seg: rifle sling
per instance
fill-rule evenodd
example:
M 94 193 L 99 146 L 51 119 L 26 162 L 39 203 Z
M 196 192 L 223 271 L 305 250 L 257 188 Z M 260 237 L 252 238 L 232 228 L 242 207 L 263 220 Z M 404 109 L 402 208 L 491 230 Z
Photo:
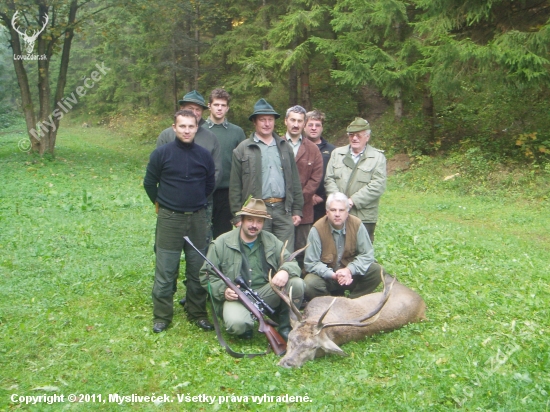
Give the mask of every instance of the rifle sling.
M 259 356 L 263 356 L 269 353 L 270 346 L 268 344 L 268 350 L 263 353 L 258 353 L 248 354 L 236 352 L 232 350 L 223 337 L 219 322 L 217 316 L 213 299 L 209 277 L 208 271 L 206 271 L 206 275 L 208 283 L 208 293 L 209 293 L 212 305 L 212 312 L 213 322 L 217 337 L 220 344 L 225 349 L 227 353 L 233 357 L 238 358 L 253 358 Z

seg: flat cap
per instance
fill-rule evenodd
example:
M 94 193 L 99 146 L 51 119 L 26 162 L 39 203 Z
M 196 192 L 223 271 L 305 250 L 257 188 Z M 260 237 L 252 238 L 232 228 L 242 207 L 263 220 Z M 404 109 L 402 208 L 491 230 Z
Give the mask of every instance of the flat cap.
M 349 133 L 353 133 L 362 131 L 367 130 L 371 130 L 370 125 L 367 120 L 364 119 L 359 117 L 356 117 L 354 121 L 350 123 L 346 130 Z

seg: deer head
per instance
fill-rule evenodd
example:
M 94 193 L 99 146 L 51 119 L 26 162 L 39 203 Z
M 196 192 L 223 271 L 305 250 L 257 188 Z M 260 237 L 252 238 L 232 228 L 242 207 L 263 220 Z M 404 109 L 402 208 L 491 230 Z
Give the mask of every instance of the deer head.
M 31 36 L 27 35 L 27 31 L 23 32 L 17 27 L 17 19 L 18 11 L 16 11 L 12 18 L 12 26 L 16 32 L 21 35 L 25 44 L 25 47 L 27 54 L 31 54 L 34 48 L 34 44 L 37 38 L 44 30 L 49 20 L 48 14 L 44 14 L 45 20 L 43 25 L 40 30 L 34 30 Z
M 377 304 L 371 311 L 360 317 L 355 319 L 326 323 L 323 322 L 326 316 L 338 299 L 350 300 L 346 298 L 333 298 L 330 304 L 325 305 L 325 309 L 318 319 L 304 319 L 301 314 L 292 301 L 292 291 L 291 289 L 288 296 L 271 283 L 273 289 L 287 305 L 289 305 L 292 311 L 291 322 L 293 330 L 290 332 L 287 345 L 287 354 L 280 360 L 279 365 L 285 367 L 298 367 L 308 361 L 325 354 L 334 354 L 342 356 L 347 356 L 345 352 L 333 341 L 327 332 L 331 328 L 337 327 L 356 328 L 363 328 L 372 324 L 378 319 L 380 312 L 386 303 L 390 295 L 395 279 L 390 283 L 385 282 L 382 269 L 381 272 L 382 280 L 384 283 L 384 289 L 381 298 Z M 326 298 L 317 298 L 311 301 L 310 305 L 317 300 L 321 304 L 328 302 Z

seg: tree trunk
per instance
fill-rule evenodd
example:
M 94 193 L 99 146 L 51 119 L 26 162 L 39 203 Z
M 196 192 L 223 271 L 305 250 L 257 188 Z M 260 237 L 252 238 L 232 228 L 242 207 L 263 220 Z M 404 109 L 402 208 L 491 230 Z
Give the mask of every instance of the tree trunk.
M 289 107 L 291 107 L 298 104 L 298 69 L 294 63 L 289 70 L 289 82 L 288 86 L 289 98 Z M 297 46 L 297 41 L 298 40 L 294 39 L 291 44 L 291 48 L 294 50 Z
M 309 59 L 303 63 L 303 65 L 300 76 L 301 86 L 301 105 L 308 111 L 312 109 L 310 89 L 309 83 L 310 79 L 309 64 Z
M 68 28 L 66 29 L 63 46 L 60 64 L 60 68 L 57 83 L 56 91 L 54 100 L 56 104 L 62 100 L 66 84 L 72 41 L 74 37 L 74 24 L 76 20 L 76 15 L 79 8 L 77 0 L 73 0 L 70 5 L 68 21 Z M 56 139 L 57 133 L 62 116 L 54 116 L 53 122 L 55 127 L 51 129 L 48 141 L 48 147 L 45 149 L 54 156 Z M 46 116 L 50 115 L 50 108 L 47 109 Z
M 394 103 L 394 113 L 395 119 L 400 122 L 403 116 L 403 101 L 401 96 L 401 92 L 399 92 L 397 97 L 395 98 Z
M 200 33 L 199 29 L 200 15 L 200 10 L 198 2 L 196 8 L 195 32 L 195 57 L 194 80 L 194 89 L 198 91 L 199 85 L 199 77 L 200 61 L 199 63 L 200 55 Z
M 22 106 L 28 133 L 30 144 L 29 150 L 34 152 L 39 151 L 40 145 L 40 141 L 32 135 L 30 131 L 36 127 L 36 120 L 32 98 L 27 73 L 22 60 L 16 59 L 14 57 L 13 62 L 16 75 L 21 92 Z M 18 33 L 14 29 L 11 24 L 11 22 L 7 17 L 2 16 L 9 31 L 10 35 L 9 42 L 14 55 L 23 55 Z M 20 144 L 21 149 L 22 148 L 28 145 L 25 144 Z M 16 12 L 13 8 L 12 12 Z
M 435 117 L 434 104 L 433 97 L 428 88 L 426 87 L 424 91 L 423 96 L 422 109 L 425 121 L 427 123 L 430 140 L 433 142 L 435 138 Z

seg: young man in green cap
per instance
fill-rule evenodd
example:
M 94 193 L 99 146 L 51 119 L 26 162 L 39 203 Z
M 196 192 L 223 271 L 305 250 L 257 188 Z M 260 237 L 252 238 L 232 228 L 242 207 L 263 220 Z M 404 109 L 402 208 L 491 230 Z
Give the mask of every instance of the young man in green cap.
M 258 199 L 263 199 L 273 219 L 266 222 L 264 230 L 272 233 L 283 242 L 288 240 L 287 248 L 291 253 L 294 249 L 295 227 L 299 225 L 301 220 L 304 201 L 298 172 L 292 148 L 288 141 L 282 139 L 274 132 L 275 120 L 280 116 L 266 100 L 262 98 L 254 105 L 254 111 L 249 118 L 254 124 L 255 130 L 249 138 L 240 143 L 233 153 L 229 192 L 229 196 L 231 211 L 235 217 L 247 199 L 251 196 Z M 234 219 L 234 224 L 239 225 L 239 219 Z
M 374 233 L 378 215 L 378 207 L 380 198 L 386 187 L 386 159 L 382 151 L 375 148 L 368 144 L 372 130 L 367 120 L 357 117 L 347 128 L 350 145 L 334 149 L 327 167 L 325 181 L 326 194 L 339 192 L 343 193 L 349 198 L 350 214 L 359 218 L 363 223 L 369 234 L 370 240 L 374 243 Z

